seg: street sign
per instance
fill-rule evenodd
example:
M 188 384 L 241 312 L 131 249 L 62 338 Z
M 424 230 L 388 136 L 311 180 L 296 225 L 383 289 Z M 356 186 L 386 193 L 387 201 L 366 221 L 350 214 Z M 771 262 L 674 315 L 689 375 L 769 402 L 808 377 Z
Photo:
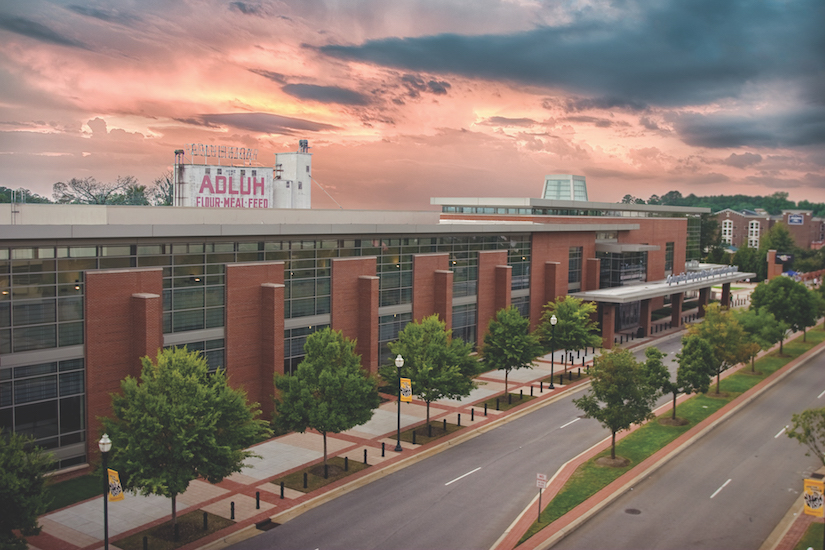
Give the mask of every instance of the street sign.
M 544 474 L 539 473 L 538 475 L 537 473 L 536 487 L 541 489 L 545 489 L 547 485 L 547 476 Z

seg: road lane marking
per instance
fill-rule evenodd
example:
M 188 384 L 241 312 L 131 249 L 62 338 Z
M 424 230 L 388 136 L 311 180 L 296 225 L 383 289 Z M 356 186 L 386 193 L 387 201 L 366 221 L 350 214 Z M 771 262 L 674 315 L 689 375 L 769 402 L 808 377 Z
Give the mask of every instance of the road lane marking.
M 728 479 L 727 481 L 712 494 L 710 498 L 712 499 L 726 486 L 730 483 L 731 479 Z
M 444 484 L 447 486 L 481 469 L 481 467 L 479 467 L 458 477 Z
M 773 437 L 776 438 L 777 438 L 783 434 L 787 428 L 787 426 L 785 426 Z
M 819 394 L 817 398 L 821 398 L 824 394 L 825 396 L 825 391 L 823 391 L 823 392 Z
M 560 429 L 570 425 L 575 422 L 581 419 L 579 418 L 577 418 L 573 420 L 561 426 L 560 425 Z

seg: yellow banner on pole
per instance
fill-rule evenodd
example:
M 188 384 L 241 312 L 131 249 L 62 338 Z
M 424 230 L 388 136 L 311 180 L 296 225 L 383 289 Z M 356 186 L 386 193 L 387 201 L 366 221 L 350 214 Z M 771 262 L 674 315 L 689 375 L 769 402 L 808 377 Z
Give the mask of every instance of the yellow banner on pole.
M 825 481 L 814 479 L 805 479 L 803 492 L 804 510 L 805 514 L 817 517 L 825 517 L 825 498 L 822 493 L 825 493 Z
M 108 468 L 108 480 L 109 484 L 108 495 L 108 500 L 111 502 L 123 500 L 124 496 L 123 490 L 119 479 L 119 475 L 117 471 Z
M 407 378 L 400 378 L 400 400 L 404 402 L 412 402 L 412 396 L 411 379 Z

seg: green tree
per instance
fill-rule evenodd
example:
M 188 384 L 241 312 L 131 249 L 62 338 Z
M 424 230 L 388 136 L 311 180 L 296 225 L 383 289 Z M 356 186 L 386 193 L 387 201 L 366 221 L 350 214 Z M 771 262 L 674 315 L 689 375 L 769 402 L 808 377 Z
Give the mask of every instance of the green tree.
M 719 303 L 711 303 L 706 308 L 702 322 L 690 325 L 688 329 L 688 334 L 697 336 L 705 340 L 711 347 L 714 357 L 713 370 L 717 378 L 716 393 L 720 393 L 720 384 L 721 372 L 748 359 L 750 351 L 748 347 L 748 340 L 744 330 L 728 310 L 721 307 Z
M 25 539 L 16 537 L 13 530 L 20 530 L 24 536 L 37 534 L 41 531 L 36 518 L 47 510 L 49 501 L 46 495 L 44 475 L 52 463 L 52 457 L 39 447 L 33 446 L 33 438 L 15 433 L 4 433 L 0 428 L 0 500 L 2 504 L 0 516 L 0 548 L 25 550 L 27 546 Z
M 143 367 L 139 380 L 130 376 L 121 381 L 122 394 L 112 394 L 114 417 L 101 419 L 113 443 L 111 460 L 112 468 L 121 471 L 124 488 L 143 495 L 156 494 L 170 497 L 172 501 L 172 522 L 176 522 L 176 496 L 186 491 L 190 481 L 201 477 L 214 484 L 242 469 L 244 460 L 255 455 L 245 448 L 272 434 L 265 421 L 255 419 L 261 413 L 257 403 L 247 404 L 245 392 L 229 387 L 224 371 L 209 373 L 206 361 L 198 352 L 180 348 L 160 350 L 154 363 L 149 357 L 142 358 Z
M 746 247 L 742 247 L 734 254 L 731 260 L 732 265 L 738 266 L 741 272 L 759 273 L 759 254 L 757 249 Z
M 815 455 L 825 466 L 825 408 L 818 409 L 809 409 L 792 416 L 792 425 L 786 432 L 787 436 L 808 447 L 809 451 L 806 452 L 806 456 Z
M 778 222 L 767 231 L 760 239 L 760 243 L 758 251 L 758 259 L 759 275 L 760 279 L 767 279 L 767 254 L 769 250 L 775 250 L 778 252 L 791 253 L 795 253 L 797 248 L 793 237 L 788 229 L 782 222 Z M 792 263 L 784 266 L 787 269 L 791 269 Z
M 454 399 L 469 395 L 475 385 L 473 378 L 479 371 L 478 361 L 471 356 L 472 346 L 458 338 L 452 338 L 452 331 L 447 329 L 445 323 L 439 320 L 438 315 L 433 315 L 418 322 L 409 323 L 399 334 L 398 340 L 387 344 L 393 356 L 402 355 L 405 363 L 403 369 L 397 369 L 394 365 L 382 367 L 379 371 L 383 379 L 398 389 L 399 370 L 403 370 L 411 380 L 413 393 L 426 403 L 426 413 L 428 425 L 430 416 L 430 402 L 442 399 Z
M 713 369 L 714 358 L 712 349 L 706 341 L 695 335 L 687 335 L 682 338 L 682 349 L 677 355 L 678 364 L 675 381 L 671 380 L 671 375 L 661 362 L 661 353 L 655 348 L 649 348 L 645 351 L 648 356 L 647 366 L 654 386 L 660 388 L 663 393 L 672 395 L 672 420 L 676 421 L 676 401 L 678 394 L 704 393 L 708 391 L 711 378 L 715 373 Z M 654 350 L 658 355 L 659 362 L 652 361 L 649 350 Z
M 523 317 L 515 307 L 511 307 L 497 311 L 495 318 L 490 321 L 481 352 L 484 361 L 488 367 L 505 371 L 505 396 L 508 392 L 508 380 L 509 372 L 513 369 L 532 368 L 535 359 L 544 353 L 536 335 L 529 333 L 529 320 Z
M 376 379 L 365 374 L 361 367 L 361 356 L 355 353 L 355 341 L 343 336 L 342 332 L 327 328 L 309 335 L 304 346 L 305 357 L 293 375 L 275 375 L 275 383 L 280 393 L 276 401 L 277 416 L 276 423 L 280 428 L 303 433 L 308 427 L 314 429 L 323 435 L 324 455 L 324 464 L 327 464 L 327 434 L 343 432 L 370 420 L 380 403 Z
M 40 203 L 45 204 L 53 202 L 47 198 L 38 195 L 25 188 L 13 189 L 2 186 L 0 186 L 0 204 L 5 203 L 11 203 L 13 198 L 14 198 L 16 202 L 25 203 Z
M 782 340 L 788 329 L 788 325 L 782 321 L 778 321 L 774 315 L 764 307 L 758 309 L 734 310 L 733 315 L 746 332 L 748 340 L 753 344 L 749 347 L 752 372 L 755 372 L 755 357 L 759 351 L 768 349 Z
M 759 309 L 764 307 L 767 311 L 773 314 L 777 320 L 785 323 L 790 331 L 804 330 L 815 324 L 819 313 L 819 297 L 816 292 L 809 291 L 804 284 L 795 281 L 788 277 L 780 276 L 758 284 L 751 294 L 751 302 L 750 309 Z M 784 334 L 780 342 L 780 354 L 783 354 Z
M 545 305 L 540 324 L 536 330 L 536 334 L 545 351 L 558 350 L 568 350 L 573 351 L 591 347 L 601 346 L 602 340 L 598 333 L 598 323 L 592 320 L 597 308 L 595 303 L 589 302 L 570 296 L 563 296 Z M 553 329 L 550 320 L 554 314 L 557 319 L 557 323 Z
M 650 377 L 644 365 L 639 363 L 629 351 L 624 349 L 617 349 L 595 358 L 591 374 L 591 389 L 587 394 L 572 402 L 589 418 L 594 418 L 611 431 L 612 439 L 611 458 L 615 460 L 615 435 L 619 431 L 628 429 L 633 424 L 642 422 L 650 417 L 658 392 L 650 383 Z

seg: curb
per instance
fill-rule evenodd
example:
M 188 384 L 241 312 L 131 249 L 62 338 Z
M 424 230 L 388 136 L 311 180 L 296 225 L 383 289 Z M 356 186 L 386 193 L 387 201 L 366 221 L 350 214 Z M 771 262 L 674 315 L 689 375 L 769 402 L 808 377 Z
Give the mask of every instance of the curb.
M 637 473 L 630 472 L 624 475 L 634 475 L 615 491 L 594 505 L 569 524 L 551 535 L 545 540 L 533 547 L 537 550 L 546 550 L 554 545 L 568 534 L 574 531 L 632 487 L 667 463 L 725 421 L 742 408 L 754 400 L 776 384 L 825 350 L 825 342 L 822 342 L 798 358 L 795 364 L 788 366 L 771 380 L 766 379 L 761 387 L 752 388 L 752 392 L 716 419 L 697 432 L 671 452 L 643 470 Z M 518 516 L 523 517 L 524 512 Z

